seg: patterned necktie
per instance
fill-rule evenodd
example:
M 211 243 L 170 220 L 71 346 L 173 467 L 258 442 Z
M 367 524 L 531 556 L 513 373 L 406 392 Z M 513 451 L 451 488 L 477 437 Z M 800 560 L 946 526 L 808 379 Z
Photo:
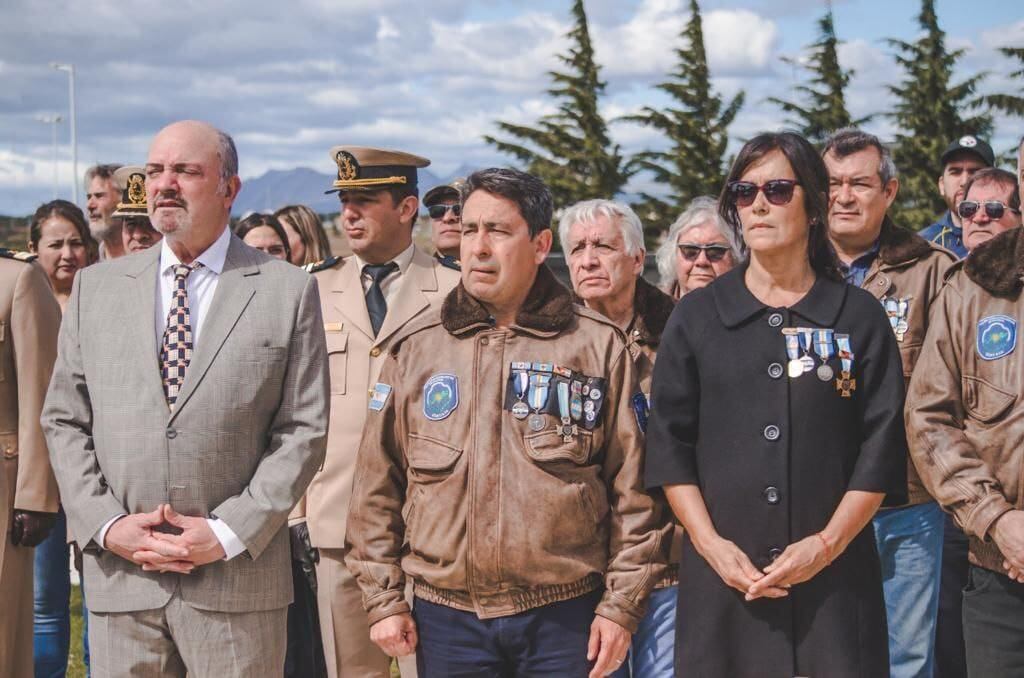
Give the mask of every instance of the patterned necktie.
M 184 381 L 185 373 L 191 359 L 193 350 L 193 334 L 186 283 L 189 276 L 194 270 L 201 268 L 202 264 L 198 262 L 191 266 L 180 264 L 174 267 L 174 287 L 160 354 L 162 379 L 166 399 L 169 406 L 173 411 L 177 396 Z
M 372 282 L 365 295 L 367 308 L 374 336 L 376 337 L 384 321 L 387 309 L 386 301 L 381 288 L 381 282 L 392 272 L 398 269 L 398 265 L 393 262 L 381 265 L 365 265 L 362 271 L 371 278 Z

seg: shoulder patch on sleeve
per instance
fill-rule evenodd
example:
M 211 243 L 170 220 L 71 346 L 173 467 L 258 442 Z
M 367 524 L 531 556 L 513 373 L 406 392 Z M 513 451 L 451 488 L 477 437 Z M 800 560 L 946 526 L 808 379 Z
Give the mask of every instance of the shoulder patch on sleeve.
M 378 382 L 374 385 L 369 403 L 369 409 L 373 411 L 381 411 L 384 407 L 392 391 L 391 385 Z

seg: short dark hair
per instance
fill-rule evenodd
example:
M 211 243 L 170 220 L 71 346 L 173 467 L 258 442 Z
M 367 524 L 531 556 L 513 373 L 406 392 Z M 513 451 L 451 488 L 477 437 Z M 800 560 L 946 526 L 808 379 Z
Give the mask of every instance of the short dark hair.
M 553 214 L 553 200 L 550 190 L 542 180 L 528 173 L 509 168 L 487 168 L 472 173 L 467 179 L 461 190 L 461 200 L 463 204 L 474 191 L 481 190 L 505 198 L 515 203 L 528 226 L 531 239 L 546 229 L 551 229 Z
M 964 193 L 965 199 L 972 187 L 976 184 L 996 184 L 1010 189 L 1010 197 L 1007 204 L 1012 209 L 1019 211 L 1021 206 L 1018 180 L 1016 175 L 1011 172 L 998 168 L 988 167 L 977 171 L 969 178 L 964 187 Z
M 883 187 L 898 176 L 897 169 L 893 161 L 891 153 L 881 142 L 878 137 L 854 127 L 847 127 L 836 131 L 827 138 L 821 155 L 824 156 L 831 151 L 836 157 L 843 158 L 869 148 L 873 148 L 879 153 L 880 159 L 878 174 Z
M 58 199 L 43 204 L 36 211 L 30 221 L 29 228 L 29 241 L 33 250 L 37 252 L 41 236 L 41 228 L 43 223 L 54 216 L 63 218 L 74 226 L 79 236 L 85 245 L 88 253 L 88 263 L 94 263 L 98 258 L 98 244 L 92 236 L 84 213 L 78 206 L 68 200 Z
M 804 206 L 809 220 L 808 255 L 811 267 L 819 275 L 833 280 L 842 281 L 838 261 L 828 239 L 828 172 L 820 155 L 806 139 L 794 132 L 787 131 L 775 133 L 762 133 L 747 141 L 736 156 L 718 200 L 718 212 L 733 231 L 738 242 L 743 242 L 744 254 L 748 249 L 742 237 L 742 227 L 737 209 L 731 198 L 728 188 L 729 183 L 739 180 L 749 167 L 773 151 L 779 150 L 788 160 L 804 195 Z
M 246 234 L 255 229 L 261 227 L 268 227 L 275 231 L 275 232 L 283 244 L 286 256 L 286 260 L 290 261 L 291 257 L 291 251 L 289 246 L 287 234 L 279 220 L 273 214 L 259 213 L 253 213 L 242 219 L 235 227 L 234 232 L 237 237 L 244 240 Z

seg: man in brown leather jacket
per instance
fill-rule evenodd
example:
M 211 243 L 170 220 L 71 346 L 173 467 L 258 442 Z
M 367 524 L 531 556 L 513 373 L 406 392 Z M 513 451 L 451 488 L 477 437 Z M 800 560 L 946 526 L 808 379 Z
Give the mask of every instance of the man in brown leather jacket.
M 932 314 L 932 321 L 907 395 L 906 420 L 911 454 L 926 487 L 969 536 L 971 567 L 962 600 L 968 674 L 974 676 L 1015 676 L 1024 661 L 1024 515 L 1024 494 L 1021 489 L 1024 460 L 1024 364 L 1016 348 L 1022 315 L 1021 278 L 1024 267 L 1024 232 L 1019 228 L 1002 233 L 972 250 L 965 263 L 955 265 Z
M 664 575 L 666 539 L 658 507 L 642 489 L 641 436 L 629 400 L 636 390 L 635 369 L 622 333 L 605 318 L 576 304 L 543 263 L 552 243 L 550 191 L 539 179 L 515 170 L 491 169 L 471 174 L 463 191 L 462 280 L 438 311 L 411 326 L 394 342 L 373 393 L 358 457 L 347 531 L 348 564 L 363 590 L 373 639 L 391 656 L 416 652 L 421 677 L 480 673 L 602 677 L 621 664 L 653 585 Z M 403 594 L 406 575 L 413 580 L 416 599 L 411 616 Z
M 886 214 L 900 187 L 889 152 L 875 136 L 851 127 L 838 131 L 826 140 L 823 158 L 830 175 L 829 234 L 848 283 L 859 286 L 876 296 L 886 311 L 899 345 L 905 379 L 909 380 L 927 330 L 930 308 L 942 285 L 943 275 L 955 263 L 952 253 L 894 225 Z M 882 571 L 889 632 L 890 667 L 893 677 L 932 675 L 943 539 L 943 512 L 921 484 L 913 465 L 908 461 L 908 505 L 882 508 L 873 520 Z

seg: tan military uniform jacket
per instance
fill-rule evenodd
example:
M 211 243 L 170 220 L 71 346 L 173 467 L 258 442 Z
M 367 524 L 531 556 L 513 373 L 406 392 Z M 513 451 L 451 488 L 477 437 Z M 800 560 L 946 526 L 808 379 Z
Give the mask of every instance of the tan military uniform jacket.
M 906 421 L 910 450 L 925 485 L 970 537 L 970 559 L 983 567 L 1002 573 L 1003 558 L 988 532 L 995 521 L 1006 511 L 1024 508 L 1024 346 L 1020 345 L 1024 328 L 1024 301 L 1021 297 L 1024 272 L 1024 230 L 1018 228 L 997 236 L 973 250 L 961 267 L 958 263 L 942 292 L 932 316 L 932 326 L 925 341 L 907 396 Z
M 45 512 L 57 512 L 59 496 L 39 418 L 55 360 L 60 320 L 60 310 L 44 271 L 36 264 L 0 255 L 0 452 L 3 460 L 0 478 L 0 493 L 4 494 L 0 512 L 0 534 L 3 538 L 0 548 L 0 560 L 9 541 L 8 534 L 11 511 L 17 509 Z
M 911 232 L 897 227 L 886 217 L 880 237 L 879 253 L 865 277 L 862 287 L 884 303 L 886 299 L 907 299 L 906 332 L 896 332 L 903 367 L 904 379 L 908 384 L 916 365 L 929 325 L 929 317 L 933 302 L 941 290 L 945 274 L 957 259 L 953 254 Z M 932 499 L 923 485 L 911 457 L 908 461 L 908 505 L 919 504 Z
M 643 491 L 642 438 L 629 403 L 636 390 L 635 371 L 621 332 L 602 316 L 572 303 L 571 295 L 544 265 L 515 322 L 507 328 L 494 327 L 485 308 L 459 285 L 439 310 L 409 329 L 405 338 L 397 341 L 380 376 L 361 445 L 350 510 L 346 564 L 360 582 L 370 623 L 409 610 L 403 594 L 406 574 L 413 579 L 417 597 L 488 618 L 505 616 L 604 589 L 597 613 L 635 632 L 651 588 L 664 574 L 667 540 L 659 506 Z M 547 400 L 532 401 L 533 415 L 515 417 L 514 363 L 554 375 Z M 571 433 L 561 431 L 557 390 L 572 383 L 586 384 Z
M 305 516 L 314 547 L 340 548 L 344 545 L 348 508 L 357 451 L 366 415 L 370 389 L 377 380 L 388 348 L 397 333 L 413 319 L 425 314 L 433 306 L 439 307 L 447 293 L 458 283 L 460 275 L 417 248 L 407 269 L 402 275 L 397 301 L 390 304 L 378 337 L 373 337 L 358 265 L 354 256 L 342 259 L 333 267 L 314 273 L 321 291 L 320 295 L 329 359 L 331 386 L 330 424 L 326 460 L 307 490 L 304 500 L 292 515 L 292 519 Z

